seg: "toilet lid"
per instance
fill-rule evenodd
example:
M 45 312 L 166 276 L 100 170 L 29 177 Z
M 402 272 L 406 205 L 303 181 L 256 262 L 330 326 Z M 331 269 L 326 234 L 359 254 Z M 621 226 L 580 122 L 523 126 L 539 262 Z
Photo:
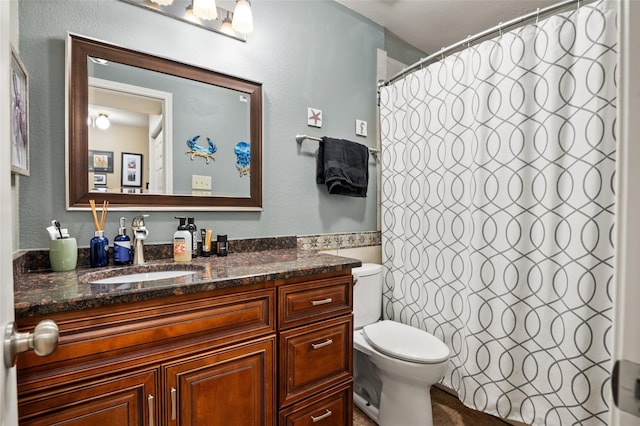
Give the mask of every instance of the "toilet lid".
M 379 351 L 389 356 L 410 362 L 423 363 L 439 363 L 449 359 L 449 349 L 441 340 L 423 330 L 394 321 L 385 320 L 368 325 L 363 328 L 363 334 L 369 344 Z

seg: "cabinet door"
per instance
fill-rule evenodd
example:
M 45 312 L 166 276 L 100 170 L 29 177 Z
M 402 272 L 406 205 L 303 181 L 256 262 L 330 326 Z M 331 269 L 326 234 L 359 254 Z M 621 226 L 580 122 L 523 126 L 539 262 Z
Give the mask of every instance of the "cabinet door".
M 164 366 L 166 409 L 165 413 L 168 425 L 197 426 L 244 426 L 259 425 L 266 426 L 274 424 L 275 362 L 274 354 L 275 336 L 265 339 L 257 340 L 223 350 L 208 353 Z
M 44 395 L 40 392 L 35 400 L 22 400 L 19 406 L 20 425 L 55 425 L 62 424 L 69 426 L 99 425 L 103 426 L 130 425 L 156 425 L 158 407 L 156 402 L 157 388 L 157 370 L 155 369 L 100 382 L 96 384 L 54 391 Z

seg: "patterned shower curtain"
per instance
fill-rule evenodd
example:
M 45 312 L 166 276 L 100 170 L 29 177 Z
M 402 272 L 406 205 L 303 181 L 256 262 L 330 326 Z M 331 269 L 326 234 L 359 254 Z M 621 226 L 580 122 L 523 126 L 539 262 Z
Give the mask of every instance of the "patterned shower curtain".
M 538 425 L 607 425 L 609 416 L 613 302 L 614 204 L 616 138 L 616 12 L 614 2 L 598 2 L 580 6 L 476 44 L 381 89 L 382 183 L 382 245 L 385 280 L 384 316 L 425 330 L 442 339 L 451 348 L 450 362 L 443 383 L 456 390 L 465 405 L 502 417 Z

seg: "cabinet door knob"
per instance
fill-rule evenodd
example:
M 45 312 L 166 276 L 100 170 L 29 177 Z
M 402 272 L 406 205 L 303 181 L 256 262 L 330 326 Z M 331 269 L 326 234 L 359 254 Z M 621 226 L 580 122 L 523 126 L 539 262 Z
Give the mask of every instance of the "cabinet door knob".
M 327 409 L 325 413 L 321 415 L 316 417 L 312 416 L 311 417 L 312 422 L 315 423 L 327 418 L 331 416 L 333 412 Z
M 334 342 L 333 341 L 332 339 L 327 339 L 327 340 L 321 343 L 315 344 L 312 343 L 311 345 L 314 350 L 319 349 L 326 346 L 330 345 Z
M 154 426 L 154 399 L 153 395 L 148 395 L 148 408 L 149 414 L 148 418 L 149 420 L 148 422 L 149 426 Z
M 8 323 L 5 329 L 4 342 L 4 360 L 6 368 L 10 368 L 15 366 L 18 354 L 26 352 L 33 349 L 38 356 L 47 356 L 53 353 L 57 349 L 59 336 L 59 330 L 57 324 L 51 320 L 43 320 L 36 325 L 33 333 L 25 332 L 22 333 L 17 331 L 15 322 Z

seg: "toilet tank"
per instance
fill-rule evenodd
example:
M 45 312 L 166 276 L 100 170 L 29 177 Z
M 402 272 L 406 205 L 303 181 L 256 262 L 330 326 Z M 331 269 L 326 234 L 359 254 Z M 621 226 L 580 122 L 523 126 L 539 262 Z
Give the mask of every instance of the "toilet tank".
M 382 265 L 366 263 L 360 267 L 352 268 L 355 283 L 353 292 L 354 308 L 354 328 L 357 329 L 379 320 L 382 312 Z

